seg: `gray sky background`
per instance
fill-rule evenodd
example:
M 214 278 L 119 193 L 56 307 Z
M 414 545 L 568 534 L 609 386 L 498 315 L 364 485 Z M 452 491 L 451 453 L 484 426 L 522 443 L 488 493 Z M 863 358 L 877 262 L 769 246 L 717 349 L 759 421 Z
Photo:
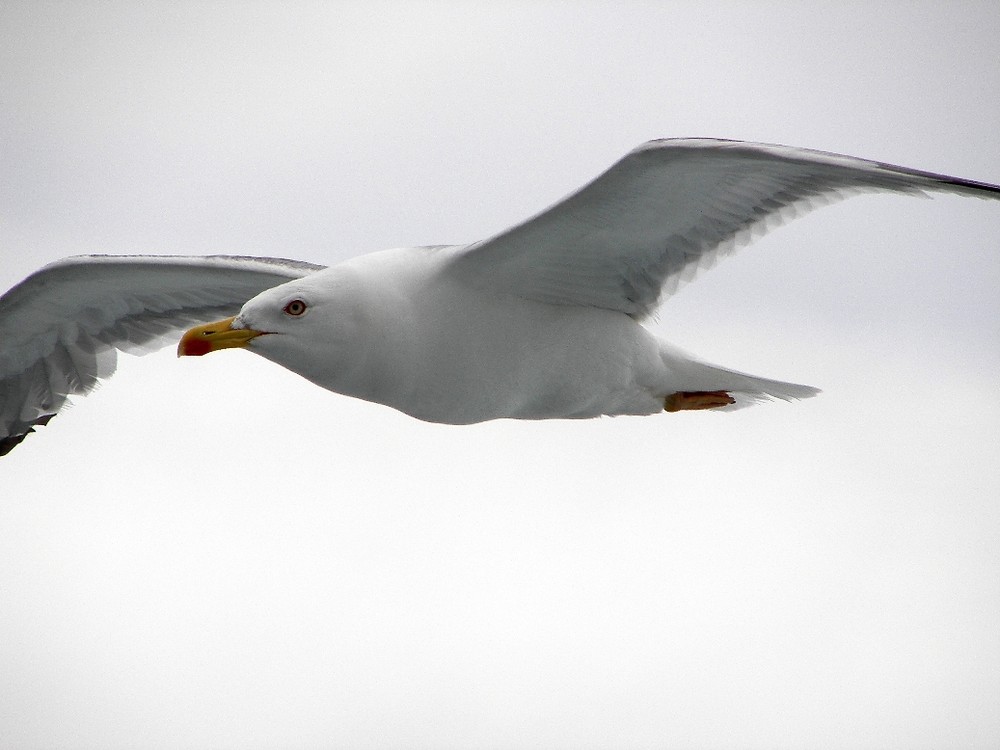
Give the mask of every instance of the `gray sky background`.
M 675 343 L 723 365 L 825 388 L 821 398 L 736 412 L 542 423 L 503 422 L 460 428 L 419 423 L 387 409 L 328 393 L 242 351 L 177 361 L 172 352 L 121 358 L 118 375 L 0 462 L 0 737 L 5 748 L 245 747 L 542 748 L 985 748 L 1000 745 L 1000 396 L 999 205 L 967 199 L 857 198 L 783 227 L 684 289 L 663 308 L 656 329 Z M 327 264 L 390 246 L 473 241 L 525 218 L 593 177 L 636 144 L 657 136 L 719 136 L 814 147 L 994 182 L 1000 181 L 1000 6 L 993 2 L 835 3 L 208 4 L 4 3 L 0 11 L 0 284 L 4 290 L 52 259 L 83 252 L 283 255 Z

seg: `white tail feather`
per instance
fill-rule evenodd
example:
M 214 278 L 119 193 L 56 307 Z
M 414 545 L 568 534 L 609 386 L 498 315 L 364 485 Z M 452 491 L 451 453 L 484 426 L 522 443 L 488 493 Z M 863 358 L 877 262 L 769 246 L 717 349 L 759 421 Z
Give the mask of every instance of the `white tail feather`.
M 673 391 L 725 391 L 734 397 L 736 403 L 713 411 L 732 411 L 756 404 L 774 400 L 790 401 L 812 397 L 820 393 L 820 389 L 810 386 L 764 378 L 702 362 L 670 344 L 660 341 L 660 354 L 670 374 L 669 388 Z

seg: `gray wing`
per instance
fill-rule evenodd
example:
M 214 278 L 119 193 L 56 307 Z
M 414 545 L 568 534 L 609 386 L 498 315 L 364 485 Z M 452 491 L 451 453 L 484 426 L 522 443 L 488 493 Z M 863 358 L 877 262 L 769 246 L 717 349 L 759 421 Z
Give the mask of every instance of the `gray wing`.
M 845 156 L 798 148 L 711 139 L 654 140 L 638 147 L 589 184 L 538 215 L 487 240 L 469 246 L 451 261 L 450 271 L 473 285 L 550 303 L 601 307 L 620 311 L 637 318 L 650 314 L 666 295 L 723 256 L 769 230 L 812 209 L 861 192 L 885 191 L 914 194 L 937 191 L 1000 199 L 1000 186 L 982 183 Z
M 320 270 L 322 266 L 292 260 L 231 256 L 79 256 L 61 260 L 44 267 L 0 297 L 0 456 L 12 450 L 34 426 L 47 423 L 73 394 L 85 394 L 116 370 L 117 349 L 138 354 L 160 348 L 177 332 L 199 322 L 236 314 L 247 300 L 266 289 Z

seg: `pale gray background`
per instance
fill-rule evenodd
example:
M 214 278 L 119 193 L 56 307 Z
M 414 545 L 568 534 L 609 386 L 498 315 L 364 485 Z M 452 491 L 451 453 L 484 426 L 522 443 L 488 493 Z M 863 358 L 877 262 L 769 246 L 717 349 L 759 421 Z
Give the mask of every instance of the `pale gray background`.
M 525 748 L 988 748 L 1000 744 L 1000 301 L 1000 204 L 946 197 L 932 201 L 878 196 L 854 199 L 781 229 L 686 288 L 663 309 L 657 328 L 677 343 L 723 365 L 824 387 L 821 398 L 724 415 L 689 414 L 570 423 L 498 423 L 461 428 L 422 424 L 387 409 L 325 392 L 242 351 L 177 361 L 172 352 L 122 360 L 119 375 L 0 462 L 0 745 L 6 748 L 244 747 Z M 188 4 L 9 3 L 0 5 L 0 287 L 7 288 L 47 261 L 75 253 L 253 253 L 331 262 L 388 246 L 477 240 L 525 217 L 590 179 L 637 143 L 656 136 L 720 136 L 816 147 L 990 181 L 1000 181 L 1000 5 L 937 1 L 920 3 Z

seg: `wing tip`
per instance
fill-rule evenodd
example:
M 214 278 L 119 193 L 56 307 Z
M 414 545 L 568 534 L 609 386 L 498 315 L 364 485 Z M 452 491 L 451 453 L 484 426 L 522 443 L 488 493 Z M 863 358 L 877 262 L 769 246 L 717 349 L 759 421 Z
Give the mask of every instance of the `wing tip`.
M 4 456 L 8 454 L 19 444 L 20 444 L 31 430 L 29 431 L 18 435 L 14 435 L 3 438 L 0 438 L 0 456 Z
M 873 173 L 893 178 L 894 182 L 887 188 L 894 191 L 915 194 L 923 189 L 957 193 L 985 199 L 1000 199 L 1000 184 L 958 177 L 942 173 L 906 167 L 883 161 L 851 156 L 833 151 L 768 143 L 713 137 L 676 137 L 650 140 L 637 146 L 629 153 L 634 154 L 665 149 L 698 151 L 707 149 L 763 155 L 783 160 L 803 160 L 835 166 L 858 169 L 863 168 Z
M 32 421 L 26 430 L 19 433 L 0 438 L 0 457 L 7 455 L 25 439 L 28 434 L 35 432 L 35 427 L 47 425 L 56 414 L 50 413 L 41 416 Z

